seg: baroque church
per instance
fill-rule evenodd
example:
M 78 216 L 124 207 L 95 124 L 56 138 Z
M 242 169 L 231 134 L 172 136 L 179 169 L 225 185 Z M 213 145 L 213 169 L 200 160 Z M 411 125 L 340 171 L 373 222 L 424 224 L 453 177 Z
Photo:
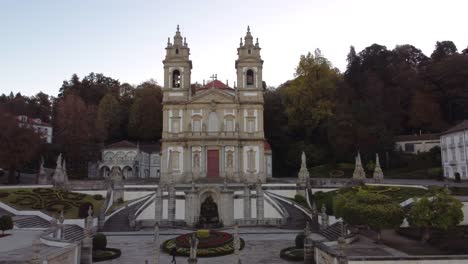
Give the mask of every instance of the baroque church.
M 244 38 L 237 49 L 238 57 L 235 63 L 237 81 L 232 88 L 216 79 L 192 90 L 191 83 L 192 62 L 190 58 L 190 50 L 178 27 L 172 43 L 168 40 L 166 51 L 166 56 L 164 60 L 163 115 L 163 128 L 161 144 L 161 183 L 166 184 L 174 183 L 203 182 L 241 182 L 245 183 L 266 182 L 267 178 L 272 177 L 272 158 L 271 149 L 264 136 L 263 117 L 263 86 L 262 75 L 263 61 L 260 55 L 260 47 L 257 39 L 255 44 L 249 28 Z

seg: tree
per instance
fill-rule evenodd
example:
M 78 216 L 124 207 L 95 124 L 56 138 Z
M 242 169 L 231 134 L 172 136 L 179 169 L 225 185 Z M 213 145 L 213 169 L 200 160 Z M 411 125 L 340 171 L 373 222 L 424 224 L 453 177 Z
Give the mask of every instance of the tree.
M 414 202 L 408 214 L 407 220 L 408 220 L 409 225 L 423 229 L 422 242 L 425 243 L 431 238 L 431 230 L 435 228 L 445 230 L 456 226 L 462 221 L 464 217 L 462 209 L 463 205 L 460 201 L 451 195 L 448 189 L 442 188 L 444 189 L 439 189 L 432 193 L 430 197 L 424 197 Z
M 96 126 L 98 137 L 101 141 L 114 141 L 122 136 L 121 129 L 122 113 L 119 101 L 115 97 L 112 93 L 107 93 L 102 99 L 99 104 L 97 111 Z
M 162 94 L 161 87 L 154 81 L 150 80 L 139 85 L 135 91 L 135 98 L 130 110 L 129 114 L 128 133 L 130 137 L 137 140 L 150 141 L 154 141 L 161 138 L 162 128 Z
M 8 182 L 11 184 L 16 184 L 17 180 L 14 174 L 19 170 L 28 162 L 35 158 L 42 141 L 40 137 L 32 128 L 24 127 L 20 127 L 17 120 L 12 116 L 0 111 L 0 166 L 8 169 L 9 173 Z
M 356 225 L 365 225 L 377 232 L 377 240 L 380 241 L 382 229 L 398 228 L 401 224 L 404 218 L 404 212 L 400 205 L 394 201 L 388 196 L 381 194 L 369 192 L 361 189 L 357 192 L 348 192 L 338 195 L 334 203 L 334 210 L 336 218 L 342 217 L 347 224 Z
M 68 167 L 72 173 L 73 176 L 84 175 L 87 170 L 87 163 L 90 159 L 91 153 L 91 145 L 94 145 L 94 136 L 93 134 L 94 130 L 93 126 L 94 122 L 94 108 L 86 106 L 82 99 L 78 96 L 71 93 L 58 100 L 57 106 L 55 136 L 56 142 L 61 145 L 66 157 Z
M 0 217 L 0 230 L 2 230 L 2 236 L 3 236 L 5 231 L 8 230 L 13 229 L 13 221 L 11 217 L 12 216 L 6 215 L 2 215 L 4 216 Z
M 435 61 L 439 61 L 453 55 L 457 53 L 457 48 L 455 44 L 451 41 L 438 41 L 437 40 L 435 49 L 431 55 L 431 59 Z

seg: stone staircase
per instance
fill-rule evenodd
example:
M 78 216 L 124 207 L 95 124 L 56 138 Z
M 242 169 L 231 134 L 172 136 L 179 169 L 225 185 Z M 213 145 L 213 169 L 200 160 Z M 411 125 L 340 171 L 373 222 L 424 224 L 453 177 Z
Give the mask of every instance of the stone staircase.
M 336 241 L 342 234 L 343 222 L 337 222 L 332 225 L 329 226 L 325 229 L 319 231 L 319 233 L 330 241 Z
M 48 228 L 50 225 L 49 221 L 46 220 L 40 217 L 32 215 L 27 215 L 29 216 L 13 216 L 13 220 L 15 225 L 19 228 Z
M 13 214 L 8 211 L 4 210 L 6 209 L 0 208 L 0 217 L 4 215 L 5 215 L 13 216 Z
M 289 216 L 287 223 L 283 226 L 284 228 L 291 229 L 302 229 L 306 226 L 306 222 L 310 220 L 306 214 L 302 211 L 292 205 L 274 197 L 272 197 L 275 201 L 279 203 L 288 212 Z
M 80 226 L 76 225 L 65 225 L 64 228 L 64 239 L 76 242 L 74 241 L 80 241 L 85 237 L 84 232 L 84 231 Z
M 133 231 L 131 227 L 129 225 L 129 221 L 128 216 L 132 214 L 135 214 L 139 207 L 143 205 L 146 200 L 146 199 L 143 200 L 138 202 L 120 211 L 115 214 L 109 219 L 106 222 L 103 228 L 104 233 L 105 232 L 126 232 Z

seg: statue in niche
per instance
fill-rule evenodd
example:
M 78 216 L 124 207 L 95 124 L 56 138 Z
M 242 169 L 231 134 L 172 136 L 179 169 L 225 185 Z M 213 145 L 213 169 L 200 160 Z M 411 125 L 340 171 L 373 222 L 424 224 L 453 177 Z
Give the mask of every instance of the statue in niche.
M 194 156 L 193 167 L 195 168 L 199 168 L 200 166 L 200 158 L 199 154 L 200 155 L 199 153 L 195 153 Z
M 231 151 L 229 151 L 227 155 L 227 168 L 232 168 L 233 166 L 233 155 Z
M 208 227 L 219 223 L 219 219 L 218 210 L 217 204 L 216 204 L 211 196 L 208 196 L 205 200 L 201 205 L 200 216 L 200 223 L 202 227 Z
M 199 241 L 195 232 L 194 232 L 189 239 L 190 249 L 190 254 L 189 259 L 193 259 L 192 260 L 197 258 L 197 250 Z

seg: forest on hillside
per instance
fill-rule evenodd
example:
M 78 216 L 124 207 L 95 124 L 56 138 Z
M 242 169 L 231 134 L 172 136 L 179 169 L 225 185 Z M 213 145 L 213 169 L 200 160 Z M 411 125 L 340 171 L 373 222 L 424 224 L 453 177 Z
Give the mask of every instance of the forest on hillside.
M 394 155 L 394 137 L 401 134 L 434 133 L 443 131 L 468 117 L 468 48 L 459 51 L 452 41 L 436 42 L 434 51 L 428 56 L 412 45 L 400 45 L 391 50 L 382 45 L 374 44 L 357 53 L 352 46 L 347 57 L 348 64 L 345 72 L 340 72 L 318 49 L 300 57 L 294 78 L 277 87 L 268 87 L 265 91 L 264 121 L 265 136 L 272 146 L 275 176 L 294 176 L 298 170 L 301 150 L 305 150 L 309 167 L 330 163 L 354 162 L 354 156 L 358 150 L 369 160 L 378 152 L 383 156 Z M 3 128 L 11 134 L 0 135 L 0 167 L 20 169 L 24 166 L 37 167 L 39 156 L 44 155 L 48 164 L 53 166 L 53 160 L 58 153 L 64 153 L 71 176 L 82 177 L 86 176 L 88 162 L 99 160 L 99 149 L 106 144 L 125 139 L 142 142 L 158 142 L 161 137 L 162 125 L 162 90 L 156 81 L 150 80 L 137 85 L 131 85 L 100 74 L 91 73 L 80 79 L 75 73 L 70 79 L 63 82 L 57 97 L 50 96 L 41 92 L 31 97 L 11 93 L 0 95 L 0 109 Z M 50 145 L 37 144 L 37 148 L 19 147 L 14 148 L 4 141 L 23 135 L 17 130 L 8 115 L 25 115 L 51 123 L 54 129 L 54 142 Z M 24 160 L 14 160 L 6 154 L 14 151 L 27 153 Z

